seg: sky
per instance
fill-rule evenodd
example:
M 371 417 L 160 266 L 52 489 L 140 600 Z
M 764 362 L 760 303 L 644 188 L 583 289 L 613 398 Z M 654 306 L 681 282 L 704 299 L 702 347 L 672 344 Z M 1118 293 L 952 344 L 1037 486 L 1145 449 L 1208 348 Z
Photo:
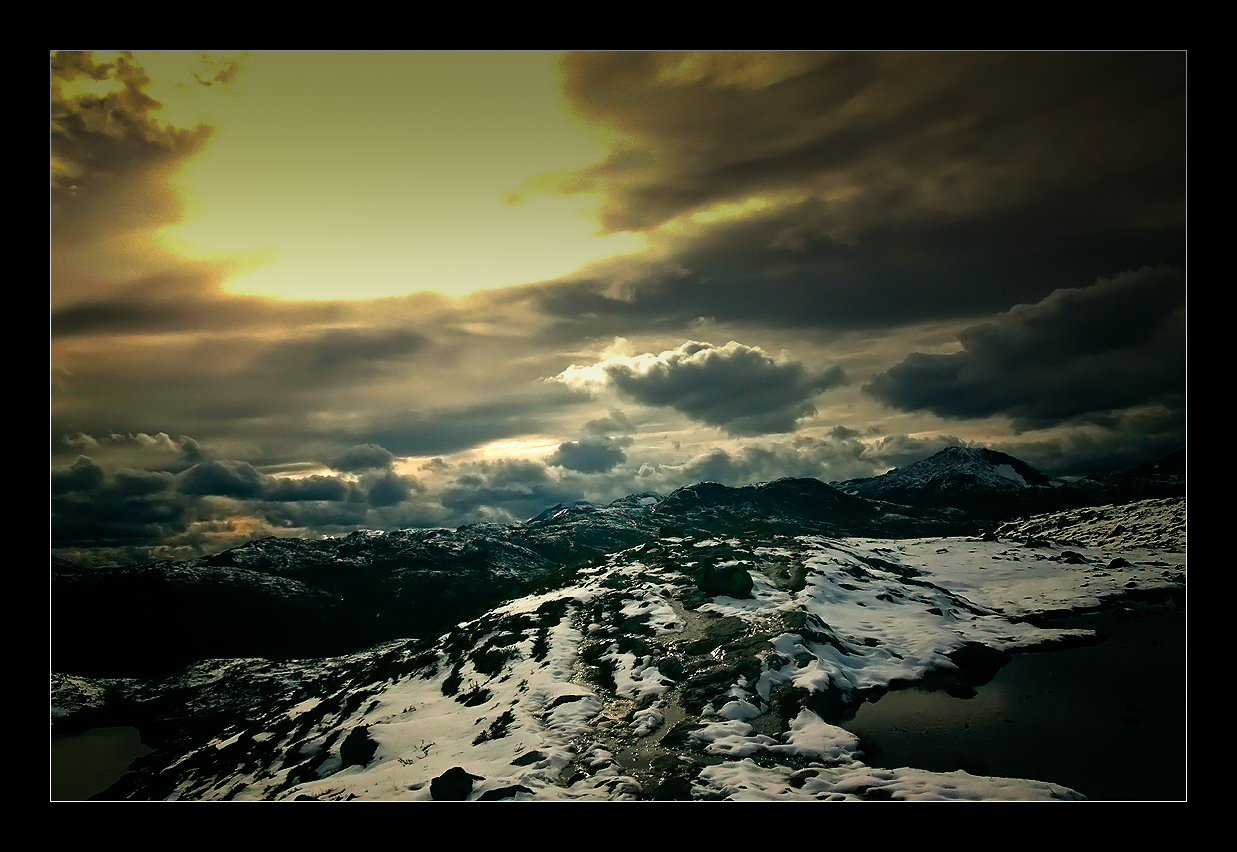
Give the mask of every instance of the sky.
M 890 53 L 849 52 L 60 52 L 50 55 L 50 523 L 52 552 L 85 565 L 194 558 L 266 535 L 317 537 L 373 529 L 522 521 L 559 502 L 609 500 L 710 480 L 735 485 L 806 475 L 829 482 L 880 474 L 954 444 L 999 448 L 1060 477 L 1134 466 L 1186 445 L 1186 56 L 1184 52 Z

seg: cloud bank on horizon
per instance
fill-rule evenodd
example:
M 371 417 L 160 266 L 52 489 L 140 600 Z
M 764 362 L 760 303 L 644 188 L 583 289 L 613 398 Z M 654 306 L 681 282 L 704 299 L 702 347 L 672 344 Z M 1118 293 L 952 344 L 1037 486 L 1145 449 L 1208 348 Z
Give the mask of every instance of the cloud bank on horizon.
M 1064 476 L 1135 464 L 1185 445 L 1185 53 L 591 53 L 559 55 L 504 54 L 58 54 L 51 58 L 51 495 L 53 552 L 82 561 L 134 561 L 209 553 L 258 535 L 337 535 L 360 527 L 439 526 L 526 519 L 557 502 L 609 499 L 711 479 L 731 485 L 804 474 L 828 481 L 875 475 L 956 442 L 990 445 Z M 547 206 L 587 201 L 596 232 L 629 240 L 562 243 L 565 274 L 513 284 L 499 275 L 467 292 L 425 285 L 438 273 L 416 239 L 435 218 L 464 236 L 435 238 L 466 267 L 482 254 L 501 267 L 511 220 L 546 238 L 562 229 Z M 286 231 L 313 234 L 320 272 L 297 299 L 241 292 L 231 285 L 257 269 L 290 282 L 309 275 L 294 243 L 190 253 L 177 233 L 227 201 L 189 190 L 194 173 L 205 173 Z M 522 122 L 544 127 L 550 99 L 600 148 L 584 164 L 564 134 L 539 144 Z M 477 83 L 498 73 L 528 101 L 485 124 Z M 458 217 L 454 200 L 487 193 L 516 218 Z M 410 127 L 437 139 L 404 147 L 404 165 L 384 159 Z M 292 205 L 276 164 L 306 162 Z M 414 81 L 434 70 L 446 104 L 428 105 Z M 384 280 L 408 283 L 400 295 L 367 296 L 377 262 Z M 315 142 L 257 122 L 323 130 Z M 372 102 L 362 93 L 378 62 L 383 77 Z M 531 149 L 562 151 L 560 164 L 527 158 Z M 430 188 L 413 168 L 432 167 L 446 177 Z M 525 172 L 499 196 L 486 181 Z M 244 147 L 251 138 L 278 139 L 279 152 Z M 379 111 L 396 112 L 405 123 L 367 124 Z M 276 112 L 272 79 L 291 93 Z

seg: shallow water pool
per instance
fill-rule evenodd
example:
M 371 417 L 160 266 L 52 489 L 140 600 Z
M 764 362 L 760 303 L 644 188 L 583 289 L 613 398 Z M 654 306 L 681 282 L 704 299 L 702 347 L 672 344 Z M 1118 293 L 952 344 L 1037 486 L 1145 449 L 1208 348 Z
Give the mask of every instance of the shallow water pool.
M 865 763 L 882 768 L 909 766 L 935 771 L 964 770 L 972 774 L 1040 780 L 1065 785 L 1093 800 L 1180 800 L 1186 798 L 1186 621 L 1184 608 L 1159 609 L 1123 619 L 1112 613 L 1071 618 L 1065 626 L 1102 630 L 1113 635 L 1099 645 L 1059 651 L 1019 654 L 970 700 L 914 688 L 890 693 L 874 703 L 866 704 L 843 727 L 859 736 L 866 750 Z
M 142 744 L 137 729 L 130 727 L 96 728 L 81 734 L 72 734 L 53 737 L 51 741 L 51 774 L 50 795 L 51 801 L 74 801 L 83 800 L 106 789 L 123 775 L 132 761 L 152 750 Z

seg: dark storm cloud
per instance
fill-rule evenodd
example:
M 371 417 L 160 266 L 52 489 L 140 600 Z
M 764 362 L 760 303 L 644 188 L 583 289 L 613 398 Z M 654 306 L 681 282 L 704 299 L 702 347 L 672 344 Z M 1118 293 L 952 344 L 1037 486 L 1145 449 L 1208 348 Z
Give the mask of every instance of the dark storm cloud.
M 631 438 L 599 438 L 599 439 L 563 442 L 547 460 L 550 465 L 559 466 L 582 473 L 600 473 L 609 471 L 626 461 L 627 456 L 624 448 L 632 443 Z
M 701 318 L 785 327 L 888 328 L 921 321 L 975 317 L 1041 299 L 1058 288 L 1146 265 L 1185 263 L 1185 57 L 1184 53 L 625 54 L 589 53 L 566 60 L 568 91 L 582 112 L 629 139 L 606 162 L 560 178 L 560 190 L 603 192 L 602 219 L 609 228 L 643 230 L 678 221 L 660 237 L 666 259 L 661 266 L 593 269 L 589 275 L 535 290 L 538 307 L 557 320 L 542 332 L 548 340 L 573 340 L 679 327 Z M 762 202 L 741 216 L 685 226 L 683 216 L 749 200 Z
M 1186 446 L 1186 439 L 1178 416 L 1171 422 L 1163 422 L 1160 429 L 1147 422 L 1121 424 L 1111 429 L 1074 430 L 1064 435 L 1045 440 L 1004 442 L 995 448 L 1031 463 L 1042 470 L 1061 477 L 1084 477 L 1092 474 L 1126 470 L 1164 457 Z
M 580 405 L 587 397 L 560 384 L 546 383 L 528 392 L 516 393 L 507 398 L 455 406 L 445 406 L 377 415 L 366 425 L 349 433 L 353 438 L 378 444 L 398 455 L 426 456 L 447 454 L 473 448 L 494 441 L 541 431 L 555 413 Z
M 683 243 L 674 256 L 680 268 L 647 270 L 618 286 L 604 274 L 538 286 L 522 293 L 552 320 L 539 334 L 551 344 L 654 332 L 675 333 L 697 320 L 788 329 L 888 329 L 915 323 L 977 317 L 1043 298 L 1055 290 L 1125 269 L 1163 263 L 1182 265 L 1185 259 L 1184 228 L 1124 229 L 1101 233 L 1061 232 L 1059 205 L 1055 201 L 1030 208 L 995 210 L 979 218 L 938 223 L 905 223 L 868 232 L 861 241 L 847 244 L 816 236 L 794 251 L 771 245 L 780 227 L 793 221 L 801 208 L 784 210 L 763 219 L 721 224 Z
M 266 478 L 248 462 L 212 460 L 195 465 L 182 474 L 179 489 L 184 494 L 202 496 L 206 495 L 231 497 L 240 499 L 261 497 L 266 487 Z
M 634 431 L 634 427 L 623 411 L 615 409 L 605 416 L 588 422 L 584 425 L 584 431 L 592 435 L 601 436 L 629 435 Z
M 315 331 L 303 338 L 284 341 L 260 357 L 249 367 L 248 377 L 258 383 L 288 383 L 297 388 L 312 387 L 352 382 L 380 371 L 383 365 L 405 361 L 425 348 L 428 342 L 424 335 L 410 329 L 359 329 L 347 328 Z
M 615 409 L 603 417 L 588 421 L 580 430 L 585 436 L 577 440 L 563 442 L 546 460 L 547 464 L 586 474 L 594 474 L 612 471 L 627 460 L 626 450 L 635 440 L 630 436 L 635 429 L 622 410 Z
M 1168 266 L 1125 273 L 1085 288 L 1059 290 L 1037 304 L 1016 306 L 993 321 L 970 327 L 959 335 L 962 350 L 952 354 L 912 354 L 865 386 L 865 391 L 885 404 L 906 411 L 930 411 L 942 417 L 963 418 L 1005 414 L 1022 428 L 1044 427 L 1083 417 L 1102 418 L 1126 408 L 1153 405 L 1182 409 L 1185 390 L 1185 283 L 1182 274 Z
M 191 465 L 205 460 L 204 451 L 197 441 L 187 436 L 182 436 L 179 447 L 183 461 Z
M 92 491 L 101 485 L 105 476 L 104 470 L 91 459 L 85 456 L 80 456 L 70 467 L 51 470 L 50 493 L 55 494 Z
M 143 498 L 137 498 L 112 502 L 84 499 L 76 495 L 52 500 L 51 540 L 54 547 L 78 546 L 99 547 L 114 547 L 122 545 L 158 543 L 184 531 L 187 525 L 185 507 L 172 501 Z
M 394 455 L 381 446 L 374 444 L 363 444 L 349 448 L 334 458 L 330 463 L 331 468 L 338 471 L 351 472 L 373 469 L 383 469 L 390 468 L 394 460 Z
M 355 502 L 367 499 L 375 505 L 387 505 L 405 498 L 409 492 L 406 480 L 389 471 L 369 482 L 364 482 L 360 488 L 350 481 L 327 475 L 314 475 L 296 478 L 266 475 L 254 468 L 250 463 L 236 460 L 211 460 L 196 465 L 179 475 L 179 492 L 184 495 L 228 497 L 239 500 L 257 500 L 269 502 Z
M 175 473 L 207 459 L 207 454 L 193 438 L 184 435 L 173 438 L 164 432 L 149 434 L 140 432 L 124 434 L 113 433 L 94 436 L 83 434 L 70 434 L 53 430 L 51 454 L 53 461 L 76 455 L 91 454 L 91 464 L 99 466 L 100 470 L 135 465 L 144 469 Z
M 66 399 L 52 418 L 53 432 L 94 434 L 120 432 L 167 431 L 253 440 L 310 437 L 317 431 L 310 414 L 331 409 L 341 388 L 370 388 L 401 375 L 427 346 L 425 336 L 408 329 L 305 329 L 296 329 L 297 337 L 271 344 L 261 335 L 246 334 L 141 340 L 114 357 L 102 360 L 74 354 L 67 358 Z M 365 395 L 365 403 L 378 411 L 352 410 L 352 422 L 361 426 L 386 413 L 381 391 L 376 389 Z M 338 436 L 343 446 L 366 442 L 363 434 Z
M 592 52 L 565 58 L 567 93 L 585 116 L 622 132 L 629 139 L 605 162 L 560 179 L 564 191 L 604 190 L 601 224 L 609 230 L 646 230 L 685 212 L 781 190 L 804 191 L 847 212 L 853 229 L 856 212 L 878 222 L 892 215 L 969 212 L 997 201 L 1096 184 L 1112 173 L 1143 180 L 1147 193 L 1139 210 L 1116 210 L 1111 195 L 1078 202 L 1133 221 L 1180 216 L 1179 180 L 1184 152 L 1185 53 L 761 53 L 709 54 Z M 858 186 L 858 198 L 845 199 Z
M 787 477 L 812 477 L 825 481 L 840 478 L 841 472 L 854 469 L 862 449 L 839 448 L 826 441 L 805 439 L 791 444 L 750 445 L 730 451 L 715 449 L 692 459 L 685 464 L 677 478 L 683 485 L 704 481 L 711 481 L 733 486 L 771 481 Z M 871 469 L 871 464 L 862 464 L 861 469 L 865 471 Z
M 163 493 L 169 490 L 173 483 L 173 475 L 166 471 L 126 470 L 117 470 L 113 475 L 113 492 L 126 497 L 143 497 Z
M 263 495 L 266 500 L 278 502 L 296 502 L 319 501 L 339 502 L 349 500 L 352 492 L 348 484 L 338 478 L 327 476 L 315 475 L 301 478 L 269 478 Z
M 174 481 L 170 473 L 159 471 L 119 470 L 109 475 L 89 457 L 81 456 L 71 465 L 51 470 L 51 539 L 54 546 L 113 547 L 154 542 L 183 531 L 186 526 L 185 510 L 172 492 Z
M 305 303 L 289 305 L 255 297 L 238 296 L 219 292 L 220 273 L 208 270 L 175 270 L 141 277 L 127 283 L 123 289 L 99 298 L 78 301 L 53 309 L 50 320 L 51 335 L 55 339 L 156 334 L 176 332 L 226 331 L 257 326 L 303 326 L 310 323 L 327 323 L 339 319 L 343 312 L 338 304 L 313 305 Z
M 163 305 L 140 302 L 111 301 L 72 305 L 52 312 L 50 320 L 52 338 L 79 336 L 95 333 L 121 334 L 126 333 L 147 333 L 200 327 L 202 307 L 186 303 Z
M 114 401 L 130 393 L 140 399 L 157 399 L 162 421 L 185 431 L 231 435 L 243 438 L 328 440 L 343 445 L 386 442 L 366 434 L 369 424 L 388 417 L 387 382 L 398 381 L 431 346 L 426 336 L 410 328 L 327 328 L 301 327 L 292 332 L 294 336 L 269 345 L 258 334 L 204 339 L 180 347 L 186 364 L 169 367 L 158 363 L 150 375 L 139 374 L 125 382 L 118 376 L 105 376 L 93 386 L 111 388 Z M 315 415 L 334 410 L 340 394 L 350 395 L 347 418 L 332 418 L 332 422 L 347 421 L 356 432 L 325 434 Z M 176 344 L 168 344 L 168 358 L 177 353 Z M 100 399 L 95 406 L 115 410 Z M 161 354 L 154 349 L 147 357 L 154 358 Z M 142 407 L 134 412 L 151 416 Z
M 460 472 L 440 493 L 441 504 L 451 513 L 454 523 L 498 520 L 502 521 L 527 520 L 553 504 L 581 499 L 578 489 L 562 482 L 552 475 L 543 463 L 522 459 L 502 459 L 461 465 Z
M 67 359 L 63 397 L 53 406 L 52 431 L 59 439 L 62 464 L 89 450 L 68 445 L 79 436 L 168 431 L 189 435 L 228 456 L 225 445 L 237 446 L 244 457 L 264 466 L 294 462 L 340 460 L 336 470 L 359 472 L 361 460 L 342 454 L 358 445 L 373 444 L 394 455 L 439 456 L 548 428 L 561 413 L 588 401 L 588 395 L 545 381 L 499 379 L 494 365 L 510 351 L 498 344 L 473 340 L 471 349 L 430 344 L 422 333 L 409 328 L 350 328 L 273 330 L 274 334 L 295 334 L 290 341 L 249 334 L 143 338 L 109 359 L 92 357 L 91 343 Z M 523 369 L 545 376 L 560 368 L 561 361 L 543 369 L 525 355 L 534 366 Z M 367 462 L 384 464 L 388 455 Z
M 417 481 L 388 472 L 357 482 L 323 475 L 294 478 L 266 475 L 247 462 L 236 460 L 205 460 L 178 474 L 162 470 L 105 469 L 84 455 L 72 464 L 51 470 L 51 538 L 54 547 L 76 560 L 86 562 L 120 562 L 159 558 L 186 558 L 221 549 L 275 529 L 309 529 L 322 533 L 354 529 L 367 521 L 371 507 L 395 505 L 415 493 Z
M 392 471 L 387 471 L 375 480 L 369 487 L 366 498 L 369 504 L 376 507 L 384 507 L 397 505 L 409 499 L 413 494 L 412 481 L 408 478 L 402 477 Z
M 796 422 L 817 412 L 811 402 L 815 395 L 845 383 L 846 378 L 838 366 L 815 375 L 802 364 L 784 357 L 776 359 L 759 349 L 731 341 L 722 347 L 691 341 L 672 351 L 626 358 L 612 358 L 596 366 L 607 384 L 631 399 L 647 405 L 671 407 L 693 420 L 721 428 L 734 436 L 794 431 Z M 580 368 L 570 369 L 563 376 L 568 377 Z
M 370 505 L 364 502 L 313 501 L 267 502 L 254 505 L 253 511 L 275 530 L 310 530 L 317 533 L 334 534 L 353 530 L 370 522 Z
M 51 491 L 52 495 L 78 493 L 102 499 L 141 497 L 168 491 L 173 483 L 173 476 L 168 471 L 119 469 L 109 473 L 92 459 L 83 455 L 67 467 L 53 468 L 51 472 Z

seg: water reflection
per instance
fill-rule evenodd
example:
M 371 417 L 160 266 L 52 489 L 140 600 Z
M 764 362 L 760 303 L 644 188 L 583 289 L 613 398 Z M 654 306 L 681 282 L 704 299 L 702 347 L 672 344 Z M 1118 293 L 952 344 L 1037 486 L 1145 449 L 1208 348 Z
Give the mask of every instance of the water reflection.
M 51 800 L 56 801 L 72 801 L 83 800 L 108 788 L 123 775 L 132 761 L 152 750 L 142 744 L 137 729 L 130 727 L 96 728 L 85 733 L 52 737 L 51 743 Z
M 1043 653 L 1019 654 L 971 699 L 956 699 L 945 693 L 911 689 L 889 693 L 877 702 L 863 705 L 844 727 L 859 736 L 867 751 L 865 763 L 884 768 L 911 766 L 934 771 L 964 770 L 974 774 L 1036 779 L 1070 787 L 1092 799 L 1146 800 L 1186 798 L 1185 731 L 1185 611 L 1177 609 L 1150 613 L 1124 621 L 1111 614 L 1070 621 L 1069 627 L 1085 626 L 1114 634 L 1100 645 Z

